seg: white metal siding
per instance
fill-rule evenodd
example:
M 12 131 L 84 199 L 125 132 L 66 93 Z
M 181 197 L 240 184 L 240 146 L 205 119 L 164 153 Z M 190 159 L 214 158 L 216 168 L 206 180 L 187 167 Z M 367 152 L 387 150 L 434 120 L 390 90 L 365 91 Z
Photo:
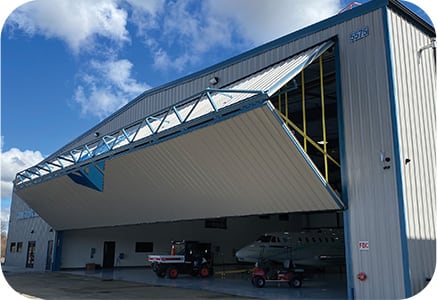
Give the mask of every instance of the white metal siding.
M 12 199 L 10 214 L 10 220 L 8 233 L 7 248 L 5 263 L 8 266 L 24 268 L 26 264 L 27 250 L 29 241 L 36 241 L 36 248 L 34 265 L 33 270 L 44 271 L 46 264 L 48 240 L 54 240 L 55 233 L 54 231 L 50 232 L 51 227 L 42 219 L 40 217 L 24 218 L 17 217 L 19 214 L 24 212 L 27 213 L 33 210 L 14 193 Z M 9 251 L 11 242 L 22 242 L 23 246 L 22 251 L 12 253 Z
M 351 277 L 354 281 L 355 297 L 360 299 L 367 298 L 404 298 L 404 292 L 398 199 L 396 181 L 396 170 L 393 161 L 393 142 L 386 56 L 382 10 L 378 10 L 350 21 L 348 26 L 342 25 L 339 36 L 343 115 L 346 158 L 344 162 L 347 169 L 342 178 L 346 181 L 349 210 L 350 246 L 353 264 Z M 366 26 L 369 28 L 369 36 L 355 42 L 350 41 L 350 34 Z M 370 246 L 369 251 L 360 251 L 358 245 L 361 240 L 368 241 Z M 369 278 L 364 282 L 360 282 L 355 276 L 360 272 L 365 272 Z M 387 164 L 381 161 L 381 157 L 388 157 L 392 160 Z M 390 165 L 389 169 L 383 168 Z
M 402 171 L 403 175 L 403 187 L 406 215 L 409 261 L 413 295 L 423 289 L 426 283 L 425 279 L 432 277 L 436 264 L 436 231 L 435 233 L 437 190 L 437 158 L 436 136 L 437 128 L 437 102 L 435 68 L 432 49 L 424 50 L 419 63 L 418 50 L 422 47 L 430 43 L 430 37 L 419 30 L 404 18 L 395 12 L 389 11 L 391 45 L 392 51 L 397 105 L 398 129 L 400 144 L 400 154 L 403 161 Z M 409 159 L 410 163 L 405 163 L 405 159 Z

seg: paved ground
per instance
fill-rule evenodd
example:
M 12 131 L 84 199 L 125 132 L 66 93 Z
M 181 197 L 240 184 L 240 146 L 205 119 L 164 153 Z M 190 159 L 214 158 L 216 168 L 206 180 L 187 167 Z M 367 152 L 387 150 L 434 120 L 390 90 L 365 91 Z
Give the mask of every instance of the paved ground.
M 107 279 L 63 273 L 40 273 L 34 272 L 30 273 L 20 272 L 4 272 L 5 277 L 10 286 L 14 288 L 19 294 L 31 299 L 55 299 L 59 300 L 68 299 L 249 299 L 251 298 L 230 295 L 203 290 L 184 289 L 180 288 L 164 286 L 150 285 L 149 284 Z
M 9 283 L 15 290 L 29 298 L 33 297 L 37 299 L 183 299 L 316 299 L 347 299 L 345 273 L 307 274 L 301 288 L 291 288 L 286 284 L 269 284 L 263 288 L 256 288 L 250 282 L 250 276 L 247 272 L 243 273 L 228 273 L 224 276 L 216 269 L 217 273 L 213 278 L 204 279 L 182 274 L 175 280 L 167 278 L 159 278 L 148 268 L 142 268 L 87 271 L 83 270 L 77 270 L 57 272 L 32 272 L 28 269 L 1 266 L 5 276 Z M 1 295 L 4 300 L 2 291 Z

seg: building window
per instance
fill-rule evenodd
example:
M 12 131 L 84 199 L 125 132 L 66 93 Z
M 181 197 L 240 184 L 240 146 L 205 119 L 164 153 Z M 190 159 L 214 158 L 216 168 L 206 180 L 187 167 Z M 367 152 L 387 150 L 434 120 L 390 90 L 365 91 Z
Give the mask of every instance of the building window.
M 227 219 L 225 218 L 216 218 L 214 219 L 206 219 L 205 222 L 205 228 L 214 228 L 223 229 L 227 229 Z
M 17 247 L 16 251 L 19 253 L 21 253 L 23 248 L 23 242 L 17 242 Z
M 136 242 L 135 248 L 135 252 L 141 253 L 148 252 L 153 252 L 153 243 L 151 242 Z
M 10 253 L 12 253 L 16 252 L 16 243 L 15 242 L 11 242 L 10 247 Z

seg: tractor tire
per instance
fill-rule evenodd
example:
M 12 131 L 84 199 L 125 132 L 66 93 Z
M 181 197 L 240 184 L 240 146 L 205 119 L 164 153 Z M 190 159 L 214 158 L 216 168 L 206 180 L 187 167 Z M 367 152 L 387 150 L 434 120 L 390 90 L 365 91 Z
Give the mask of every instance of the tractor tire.
M 175 267 L 169 267 L 168 271 L 167 273 L 169 278 L 172 279 L 176 279 L 178 275 L 178 273 L 179 273 L 177 268 Z
M 254 285 L 259 288 L 260 288 L 264 287 L 266 282 L 264 278 L 259 276 L 256 276 L 253 280 Z
M 302 285 L 302 280 L 298 277 L 294 277 L 288 282 L 290 283 L 288 283 L 290 287 L 296 288 L 300 288 Z
M 208 267 L 204 266 L 200 268 L 199 273 L 202 278 L 206 278 L 210 276 L 210 272 Z

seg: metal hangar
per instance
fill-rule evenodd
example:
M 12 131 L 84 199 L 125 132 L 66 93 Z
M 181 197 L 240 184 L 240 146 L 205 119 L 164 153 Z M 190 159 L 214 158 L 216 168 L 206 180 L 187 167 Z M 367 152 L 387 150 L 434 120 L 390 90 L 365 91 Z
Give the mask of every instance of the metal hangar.
M 144 92 L 124 107 L 38 164 L 17 174 L 14 185 L 6 264 L 53 271 L 83 267 L 90 262 L 121 266 L 144 266 L 148 250 L 164 251 L 172 238 L 209 239 L 223 262 L 233 262 L 236 249 L 266 231 L 337 227 L 344 231 L 345 264 L 349 298 L 405 298 L 416 294 L 424 288 L 434 272 L 436 260 L 435 206 L 436 200 L 436 96 L 435 29 L 396 0 L 372 1 L 310 26 L 184 78 Z M 116 259 L 117 252 L 126 254 L 122 261 Z

